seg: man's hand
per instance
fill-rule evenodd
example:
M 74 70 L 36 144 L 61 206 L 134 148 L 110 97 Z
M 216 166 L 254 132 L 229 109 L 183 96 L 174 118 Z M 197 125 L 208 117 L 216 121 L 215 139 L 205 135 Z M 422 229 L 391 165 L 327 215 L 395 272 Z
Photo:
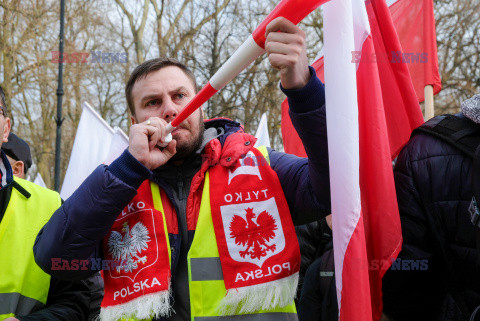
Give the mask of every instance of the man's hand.
M 266 28 L 266 37 L 265 48 L 270 62 L 273 67 L 280 70 L 280 77 L 283 88 L 288 89 L 298 89 L 304 87 L 310 79 L 310 73 L 308 67 L 308 61 L 306 53 L 305 34 L 302 30 L 285 18 L 280 17 L 271 21 Z
M 161 118 L 155 117 L 151 117 L 145 122 L 132 125 L 130 129 L 129 142 L 129 152 L 141 163 L 146 167 L 151 170 L 155 169 L 163 165 L 175 155 L 176 151 L 176 142 L 174 139 L 162 150 L 156 145 L 163 142 L 162 138 L 165 137 L 167 122 Z

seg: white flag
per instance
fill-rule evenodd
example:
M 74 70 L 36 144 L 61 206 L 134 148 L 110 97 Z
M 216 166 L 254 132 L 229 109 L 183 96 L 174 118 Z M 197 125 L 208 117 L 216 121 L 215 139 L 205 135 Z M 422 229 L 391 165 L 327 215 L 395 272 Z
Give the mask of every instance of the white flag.
M 128 137 L 119 127 L 115 127 L 114 129 L 114 133 L 108 153 L 105 162 L 106 165 L 110 165 L 112 161 L 119 157 L 128 146 L 129 141 Z
M 271 147 L 270 144 L 270 140 L 268 131 L 267 118 L 265 113 L 263 113 L 256 133 L 255 136 L 257 138 L 257 142 L 255 143 L 255 147 L 262 146 Z
M 78 126 L 69 163 L 60 194 L 65 201 L 80 185 L 93 170 L 99 165 L 105 162 L 109 151 L 114 134 L 114 130 L 102 119 L 88 103 L 84 102 L 82 106 L 83 110 Z
M 40 173 L 37 173 L 37 174 L 33 182 L 34 183 L 42 187 L 45 187 L 46 189 L 46 185 Z

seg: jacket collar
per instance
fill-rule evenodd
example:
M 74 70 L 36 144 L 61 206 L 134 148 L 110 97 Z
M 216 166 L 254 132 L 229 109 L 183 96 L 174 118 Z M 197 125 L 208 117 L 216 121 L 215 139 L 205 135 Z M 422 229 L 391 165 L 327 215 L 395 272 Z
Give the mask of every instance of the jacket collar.
M 202 167 L 207 167 L 214 166 L 218 164 L 225 167 L 230 167 L 235 165 L 238 159 L 245 156 L 254 146 L 257 139 L 251 135 L 238 131 L 227 136 L 226 136 L 223 143 L 220 139 L 221 138 L 210 141 L 206 146 L 202 155 L 203 161 Z
M 13 172 L 10 164 L 6 155 L 3 150 L 0 149 L 0 189 L 12 183 L 13 179 Z
M 227 137 L 234 133 L 240 132 L 244 132 L 243 126 L 239 123 L 235 121 L 231 120 L 227 118 L 220 117 L 216 118 L 205 120 L 204 125 L 205 123 L 205 129 L 211 128 L 215 128 L 219 129 L 220 127 L 224 133 L 217 137 L 221 144 L 223 146 L 227 138 Z

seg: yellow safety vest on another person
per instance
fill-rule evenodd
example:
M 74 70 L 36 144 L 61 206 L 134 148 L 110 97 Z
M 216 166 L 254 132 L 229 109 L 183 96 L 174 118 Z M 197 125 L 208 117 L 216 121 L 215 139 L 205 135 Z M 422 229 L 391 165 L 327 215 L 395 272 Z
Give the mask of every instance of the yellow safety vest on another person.
M 22 179 L 14 177 L 14 181 L 26 190 L 31 196 L 27 198 L 13 186 L 9 203 L 0 224 L 0 256 L 1 260 L 0 269 L 0 321 L 10 317 L 27 315 L 44 307 L 47 300 L 50 283 L 50 276 L 41 270 L 34 260 L 33 251 L 34 242 L 39 231 L 50 218 L 53 213 L 61 204 L 61 199 L 59 194 Z

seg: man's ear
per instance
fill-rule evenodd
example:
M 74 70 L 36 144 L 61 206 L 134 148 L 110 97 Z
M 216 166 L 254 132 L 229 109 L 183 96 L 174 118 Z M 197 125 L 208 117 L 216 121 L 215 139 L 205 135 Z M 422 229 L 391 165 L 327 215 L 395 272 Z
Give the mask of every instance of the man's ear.
M 132 124 L 136 124 L 137 123 L 135 118 L 132 114 L 130 117 L 130 119 Z
M 4 143 L 8 141 L 8 137 L 10 132 L 11 127 L 11 123 L 10 118 L 6 117 L 5 119 L 3 131 L 2 142 Z
M 10 166 L 12 167 L 13 175 L 20 178 L 24 178 L 25 173 L 24 170 L 24 165 L 23 161 L 16 161 Z

